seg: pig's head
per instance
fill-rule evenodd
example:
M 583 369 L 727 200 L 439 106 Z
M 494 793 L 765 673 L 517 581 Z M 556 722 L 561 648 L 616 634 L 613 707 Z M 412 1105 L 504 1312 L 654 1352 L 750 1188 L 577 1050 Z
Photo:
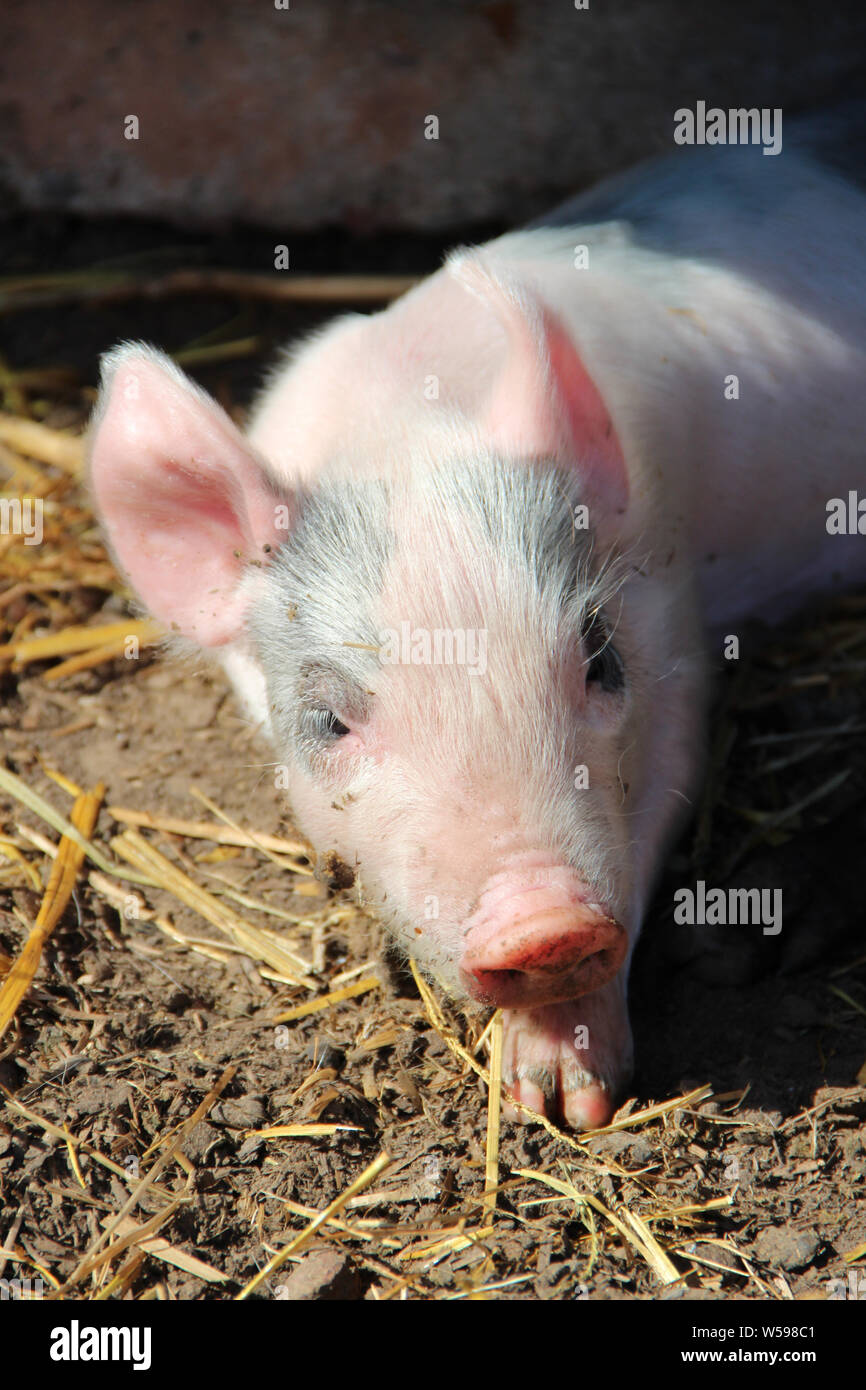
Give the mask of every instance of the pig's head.
M 596 988 L 622 965 L 628 943 L 621 921 L 628 908 L 627 841 L 633 832 L 624 816 L 620 761 L 629 703 L 623 662 L 601 607 L 619 579 L 591 577 L 591 540 L 574 530 L 567 475 L 487 456 L 477 448 L 470 463 L 418 460 L 402 479 L 326 482 L 302 500 L 292 540 L 274 557 L 248 624 L 267 679 L 272 727 L 300 823 L 319 848 L 336 850 L 403 945 L 453 990 L 510 1006 L 550 1002 Z
M 635 548 L 626 468 L 612 422 L 569 341 L 547 311 L 458 264 L 468 303 L 497 318 L 501 359 L 476 419 L 442 406 L 403 429 L 380 471 L 359 464 L 356 439 L 329 453 L 312 484 L 280 483 L 219 408 L 152 349 L 127 346 L 109 357 L 90 447 L 93 489 L 118 562 L 151 612 L 195 644 L 242 658 L 264 683 L 268 723 L 298 822 L 321 854 L 336 853 L 407 952 L 454 993 L 521 1010 L 593 992 L 621 970 L 639 924 L 653 848 L 671 819 L 669 788 L 677 786 L 678 682 L 687 677 L 681 653 L 671 647 L 679 586 Z M 657 708 L 662 702 L 672 711 L 674 738 Z

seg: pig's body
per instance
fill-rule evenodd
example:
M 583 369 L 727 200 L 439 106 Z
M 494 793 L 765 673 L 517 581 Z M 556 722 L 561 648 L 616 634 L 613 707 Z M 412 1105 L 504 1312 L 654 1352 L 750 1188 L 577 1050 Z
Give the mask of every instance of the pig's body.
M 751 147 L 679 155 L 612 182 L 617 196 L 590 193 L 567 203 L 534 229 L 508 234 L 473 253 L 517 283 L 531 282 L 557 314 L 578 349 L 615 422 L 639 506 L 628 527 L 655 551 L 684 550 L 699 576 L 703 612 L 708 622 L 728 622 L 758 608 L 771 615 L 790 607 L 838 574 L 848 583 L 866 573 L 866 546 L 826 533 L 826 500 L 863 481 L 865 411 L 857 405 L 866 383 L 866 199 L 862 191 L 803 158 L 761 159 Z M 354 471 L 380 472 L 402 464 L 409 431 L 430 433 L 429 404 L 415 387 L 420 373 L 440 374 L 440 398 L 476 406 L 486 385 L 477 343 L 467 331 L 465 293 L 445 267 L 377 318 L 345 317 L 298 356 L 294 370 L 276 375 L 252 419 L 248 435 L 283 483 L 310 482 L 351 444 L 344 426 L 351 420 Z M 730 372 L 740 378 L 740 401 L 726 400 L 723 383 Z M 589 247 L 589 270 L 574 270 L 574 247 Z M 604 210 L 606 221 L 587 221 L 586 214 Z
M 543 224 L 462 254 L 381 315 L 339 319 L 274 374 L 249 427 L 250 454 L 216 409 L 147 349 L 123 348 L 110 361 L 93 446 L 93 483 L 117 556 L 151 609 L 197 643 L 216 648 L 251 713 L 266 725 L 287 768 L 296 818 L 320 851 L 337 851 L 402 943 L 449 988 L 506 1008 L 506 1078 L 516 1098 L 585 1126 L 603 1121 L 632 1061 L 625 997 L 628 963 L 662 853 L 700 775 L 704 633 L 756 610 L 773 617 L 817 589 L 866 577 L 863 538 L 827 535 L 826 501 L 866 485 L 866 197 L 807 159 L 724 149 L 661 163 L 565 206 Z M 483 662 L 437 661 L 422 634 L 484 634 Z M 411 637 L 389 656 L 386 645 L 407 627 Z M 578 246 L 588 247 L 588 268 L 574 266 Z

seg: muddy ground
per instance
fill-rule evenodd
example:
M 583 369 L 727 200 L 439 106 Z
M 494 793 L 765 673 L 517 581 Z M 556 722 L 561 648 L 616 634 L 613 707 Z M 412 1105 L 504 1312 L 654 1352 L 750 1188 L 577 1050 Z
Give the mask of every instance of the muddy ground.
M 379 931 L 344 891 L 330 894 L 299 862 L 294 873 L 258 853 L 151 830 L 144 836 L 213 893 L 240 892 L 246 920 L 274 928 L 317 966 L 315 995 L 377 971 L 381 986 L 283 1026 L 274 1017 L 312 992 L 275 982 L 241 953 L 215 961 L 170 938 L 156 918 L 199 940 L 216 931 L 168 892 L 145 889 L 125 914 L 84 871 L 13 1028 L 0 1043 L 0 1242 L 17 1253 L 0 1274 L 66 1282 L 100 1230 L 230 1065 L 236 1072 L 130 1216 L 140 1225 L 181 1199 L 158 1233 L 166 1247 L 132 1247 L 78 1281 L 69 1297 L 91 1297 L 116 1276 L 118 1297 L 232 1298 L 284 1243 L 386 1150 L 392 1163 L 310 1246 L 262 1284 L 254 1296 L 299 1298 L 802 1299 L 866 1295 L 866 1269 L 844 1259 L 866 1241 L 866 960 L 861 862 L 866 824 L 866 594 L 814 609 L 776 632 L 755 625 L 742 634 L 741 660 L 719 671 L 706 790 L 693 823 L 671 855 L 637 954 L 631 990 L 638 1067 L 623 1110 L 634 1122 L 576 1145 L 537 1126 L 502 1125 L 497 1216 L 483 1212 L 487 1088 L 445 1044 L 407 970 L 385 956 Z M 294 835 L 268 766 L 272 752 L 240 715 L 221 677 L 146 651 L 49 684 L 50 662 L 0 668 L 0 759 L 65 816 L 72 799 L 44 770 L 54 768 L 83 788 L 106 782 L 105 804 L 194 820 L 215 818 L 190 791 L 197 787 L 237 823 L 260 832 Z M 83 420 L 99 351 L 121 337 L 147 337 L 174 351 L 210 333 L 224 340 L 256 335 L 253 354 L 197 374 L 225 404 L 243 407 L 273 345 L 311 327 L 321 312 L 201 297 L 92 306 L 69 301 L 5 315 L 0 329 L 6 369 L 69 367 L 67 384 L 17 389 L 10 403 L 58 426 Z M 204 246 L 155 229 L 16 220 L 4 227 L 5 273 L 88 266 L 116 245 L 145 268 L 199 260 L 262 269 L 267 250 L 253 232 Z M 777 938 L 753 928 L 675 927 L 672 893 L 700 877 L 713 886 L 782 888 L 785 926 Z M 116 581 L 0 602 L 0 643 L 78 622 L 115 622 L 126 610 Z M 420 271 L 434 266 L 439 247 L 424 242 L 366 245 L 337 236 L 299 245 L 298 269 Z M 15 860 L 0 860 L 0 954 L 18 956 L 42 894 Z M 16 825 L 58 838 L 33 812 L 0 792 L 0 827 L 46 882 L 49 859 Z M 470 1048 L 486 1022 L 442 1004 L 450 1030 Z M 321 1137 L 262 1137 L 265 1126 L 304 1123 L 345 1126 Z M 102 560 L 86 513 L 70 511 L 70 541 Z M 639 1112 L 705 1085 L 714 1092 L 645 1122 Z M 105 852 L 121 826 L 103 809 L 94 838 Z M 647 1227 L 672 1265 L 664 1277 L 647 1256 Z M 564 1193 L 516 1172 L 526 1169 L 570 1185 Z M 249 906 L 253 899 L 297 918 L 292 923 Z M 74 488 L 63 508 L 83 502 Z

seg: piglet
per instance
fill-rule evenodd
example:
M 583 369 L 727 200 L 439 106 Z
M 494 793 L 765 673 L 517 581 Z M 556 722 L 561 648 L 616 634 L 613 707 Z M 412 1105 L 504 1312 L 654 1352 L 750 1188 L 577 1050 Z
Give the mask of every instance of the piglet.
M 246 435 L 160 351 L 131 342 L 107 354 L 90 440 L 90 473 L 96 506 L 117 562 L 147 609 L 193 647 L 219 658 L 247 710 L 273 740 L 297 821 L 322 855 L 337 855 L 405 950 L 453 995 L 504 1009 L 504 1075 L 512 1098 L 582 1129 L 605 1124 L 633 1062 L 626 996 L 628 965 L 657 872 L 699 780 L 708 650 L 748 612 L 776 617 L 819 588 L 866 577 L 866 538 L 828 531 L 827 502 L 866 485 L 866 196 L 853 184 L 788 146 L 771 161 L 754 148 L 683 151 L 580 197 L 536 225 L 451 255 L 438 272 L 379 314 L 341 316 L 281 360 L 254 409 Z

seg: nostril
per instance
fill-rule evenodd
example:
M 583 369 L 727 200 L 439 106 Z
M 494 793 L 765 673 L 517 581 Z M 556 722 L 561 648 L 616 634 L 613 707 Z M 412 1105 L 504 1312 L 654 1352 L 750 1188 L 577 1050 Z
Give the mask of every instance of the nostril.
M 461 965 L 464 979 L 474 997 L 514 1007 L 544 998 L 572 998 L 596 990 L 614 976 L 622 965 L 627 949 L 627 937 L 621 925 L 603 911 L 587 904 L 579 904 L 576 908 L 557 905 L 497 923 L 495 917 L 482 922 L 474 933 L 469 932 Z
M 609 969 L 612 953 L 605 949 L 587 953 L 579 949 L 572 951 L 549 951 L 535 953 L 525 957 L 520 964 L 487 968 L 482 966 L 470 967 L 470 973 L 480 982 L 494 980 L 498 982 L 517 981 L 534 977 L 542 978 L 546 975 L 572 973 L 576 970 L 583 972 L 597 974 Z M 612 974 L 618 966 L 614 965 Z
M 588 926 L 587 922 L 565 918 L 561 911 L 552 911 L 529 919 L 501 932 L 476 951 L 469 951 L 464 962 L 470 971 L 522 974 L 568 971 L 589 958 L 607 954 L 610 942 L 610 930 L 608 918 Z
M 504 1007 L 528 1006 L 535 1002 L 574 998 L 595 991 L 615 975 L 622 961 L 622 953 L 604 949 L 587 954 L 576 954 L 567 960 L 562 959 L 526 962 L 519 967 L 489 968 L 464 964 L 463 976 L 472 995 L 480 1001 Z
M 471 970 L 471 992 L 477 1000 L 494 1004 L 501 1000 L 521 995 L 528 978 L 520 972 L 509 970 L 480 970 Z
M 497 986 L 518 981 L 524 976 L 525 972 L 507 969 L 503 970 L 494 970 L 476 969 L 471 972 L 473 976 L 481 986 Z

